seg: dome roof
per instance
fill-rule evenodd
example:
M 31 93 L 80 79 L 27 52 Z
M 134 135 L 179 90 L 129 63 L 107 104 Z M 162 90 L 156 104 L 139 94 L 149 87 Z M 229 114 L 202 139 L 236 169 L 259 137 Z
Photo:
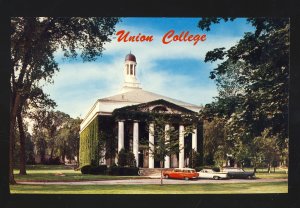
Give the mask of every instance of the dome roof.
M 125 60 L 126 61 L 132 61 L 136 62 L 136 57 L 132 54 L 130 53 L 126 55 Z

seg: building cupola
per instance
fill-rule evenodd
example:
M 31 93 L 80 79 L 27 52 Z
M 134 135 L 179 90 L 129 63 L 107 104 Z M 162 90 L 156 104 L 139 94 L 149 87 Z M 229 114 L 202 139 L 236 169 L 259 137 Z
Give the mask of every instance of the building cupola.
M 130 53 L 126 55 L 125 60 L 124 68 L 123 70 L 124 78 L 124 82 L 122 91 L 128 91 L 134 89 L 140 88 L 140 84 L 137 79 L 137 70 L 136 66 L 137 66 L 136 58 L 130 51 Z

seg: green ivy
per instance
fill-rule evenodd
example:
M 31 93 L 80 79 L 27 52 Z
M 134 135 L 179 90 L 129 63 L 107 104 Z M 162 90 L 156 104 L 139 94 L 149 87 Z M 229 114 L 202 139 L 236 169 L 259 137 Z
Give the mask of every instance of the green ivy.
M 80 140 L 79 159 L 80 167 L 87 165 L 98 165 L 98 162 L 100 158 L 99 149 L 99 141 L 100 137 L 99 132 L 99 120 L 97 116 L 80 134 Z

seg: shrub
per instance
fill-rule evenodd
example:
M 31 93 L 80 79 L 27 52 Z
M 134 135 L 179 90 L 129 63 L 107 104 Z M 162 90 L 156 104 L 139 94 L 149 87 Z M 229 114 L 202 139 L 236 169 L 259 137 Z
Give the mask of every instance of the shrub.
M 107 166 L 105 165 L 96 166 L 90 165 L 85 165 L 87 166 L 83 166 L 81 169 L 82 174 L 91 174 L 95 175 L 106 174 L 107 170 Z
M 102 174 L 106 174 L 107 168 L 107 166 L 105 165 L 99 165 L 101 166 L 97 166 L 93 167 L 93 165 L 90 170 L 90 173 L 89 174 L 99 175 Z
M 87 166 L 83 166 L 81 169 L 81 173 L 84 174 L 90 174 L 92 166 L 90 165 L 85 165 Z
M 118 155 L 118 165 L 121 166 L 126 166 L 127 162 L 127 154 L 125 150 L 125 149 L 122 148 L 119 152 Z
M 108 169 L 107 174 L 111 175 L 126 176 L 134 176 L 138 175 L 139 168 L 135 167 L 124 167 L 116 166 L 112 166 Z
M 136 161 L 133 153 L 129 151 L 124 150 L 126 149 L 121 149 L 118 155 L 118 165 L 122 167 L 128 166 L 131 167 L 135 167 L 136 165 Z
M 127 155 L 127 164 L 126 165 L 130 167 L 135 167 L 136 166 L 136 162 L 134 154 L 132 152 L 128 152 Z

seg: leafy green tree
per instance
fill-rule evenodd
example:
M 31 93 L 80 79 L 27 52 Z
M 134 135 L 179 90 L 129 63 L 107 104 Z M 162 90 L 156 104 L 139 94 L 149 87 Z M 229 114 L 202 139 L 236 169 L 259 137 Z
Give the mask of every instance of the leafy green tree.
M 226 138 L 226 132 L 224 127 L 225 125 L 225 121 L 226 120 L 215 117 L 213 120 L 213 118 L 209 121 L 205 121 L 204 124 L 204 142 L 203 140 L 204 160 L 207 166 L 208 165 L 213 165 L 215 161 L 212 160 L 216 157 L 213 155 L 215 155 L 219 147 L 222 146 L 225 148 L 226 145 L 227 147 Z
M 268 172 L 270 173 L 272 165 L 274 168 L 274 172 L 276 164 L 280 161 L 280 151 L 278 143 L 278 136 L 276 135 L 271 135 L 271 129 L 265 129 L 262 133 L 262 135 L 254 139 L 254 143 L 256 147 L 257 152 L 261 157 L 262 161 L 264 161 L 267 163 L 268 167 Z
M 37 96 L 34 92 L 39 91 L 39 95 L 45 95 L 42 90 L 41 81 L 51 83 L 53 74 L 59 69 L 54 57 L 54 53 L 60 49 L 65 57 L 75 58 L 80 50 L 83 61 L 91 61 L 96 59 L 96 57 L 101 55 L 104 48 L 104 43 L 112 41 L 109 37 L 115 32 L 115 26 L 120 18 L 108 17 L 90 17 L 86 18 L 74 17 L 11 17 L 11 56 L 12 66 L 11 70 L 10 126 L 10 145 L 9 154 L 10 152 L 9 180 L 11 184 L 15 183 L 13 172 L 13 151 L 15 140 L 15 128 L 17 115 L 21 112 L 27 100 Z
M 136 161 L 134 155 L 131 151 L 128 151 L 123 148 L 119 151 L 118 156 L 118 165 L 122 167 L 128 166 L 129 167 L 136 167 Z
M 33 126 L 34 132 L 34 137 L 36 137 L 37 144 L 40 148 L 41 158 L 42 162 L 45 162 L 44 158 L 46 153 L 49 152 L 51 161 L 55 157 L 60 157 L 63 161 L 66 154 L 69 135 L 66 126 L 69 125 L 70 116 L 62 112 L 58 111 L 49 111 L 41 110 L 31 114 L 31 118 L 35 121 Z M 78 126 L 74 130 L 78 131 Z
M 226 161 L 227 158 L 225 148 L 224 146 L 219 146 L 217 150 L 215 151 L 214 155 L 214 159 L 215 165 L 220 166 L 218 167 L 223 167 L 223 165 Z
M 237 160 L 243 162 L 246 157 L 257 158 L 253 153 L 253 139 L 261 136 L 265 129 L 269 129 L 271 135 L 277 135 L 280 149 L 284 151 L 285 143 L 288 137 L 288 91 L 289 69 L 289 34 L 290 24 L 288 18 L 247 18 L 247 22 L 253 26 L 254 31 L 245 33 L 244 37 L 235 45 L 228 49 L 222 48 L 217 48 L 206 53 L 205 62 L 209 62 L 222 61 L 211 73 L 210 78 L 216 80 L 219 91 L 219 95 L 216 101 L 206 106 L 203 112 L 204 118 L 211 119 L 215 117 L 221 118 L 226 120 L 225 128 L 227 133 L 227 139 L 231 144 L 231 148 Z M 199 27 L 203 30 L 210 30 L 211 24 L 216 24 L 222 21 L 233 21 L 235 18 L 204 18 L 199 21 Z
M 67 118 L 66 122 L 63 126 L 58 132 L 57 139 L 56 147 L 62 160 L 65 161 L 65 157 L 66 158 L 70 160 L 74 160 L 76 156 L 78 161 L 79 155 L 79 136 L 80 124 L 82 120 L 79 118 L 74 119 L 72 118 Z

